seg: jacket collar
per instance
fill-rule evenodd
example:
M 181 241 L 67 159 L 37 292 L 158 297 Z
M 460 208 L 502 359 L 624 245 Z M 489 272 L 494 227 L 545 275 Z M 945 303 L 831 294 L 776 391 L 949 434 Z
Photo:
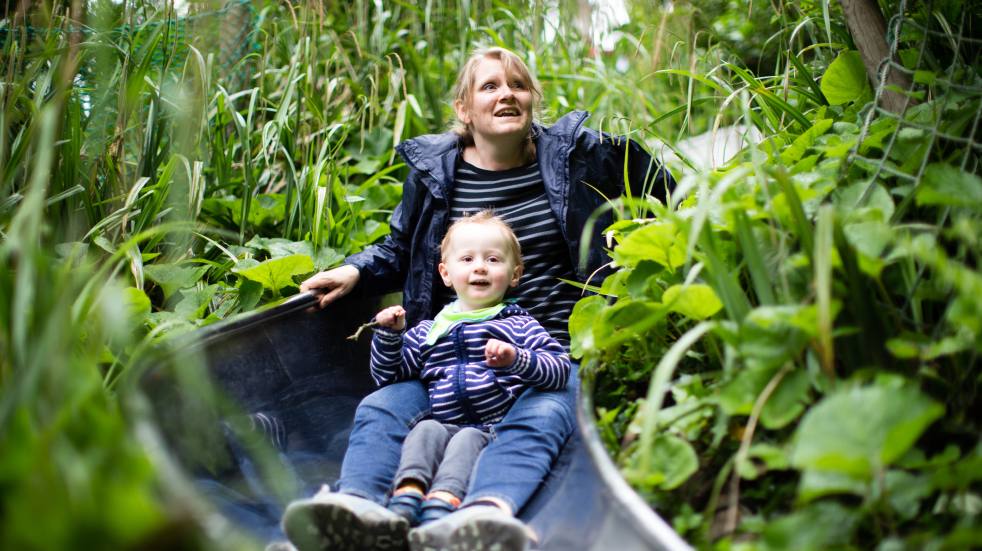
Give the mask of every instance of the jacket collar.
M 396 150 L 411 167 L 430 176 L 423 180 L 434 196 L 440 198 L 445 198 L 444 185 L 452 180 L 460 150 L 459 138 L 453 131 L 440 134 L 433 134 L 420 136 L 404 141 L 397 145 Z M 548 127 L 534 123 L 533 132 L 536 137 L 537 148 L 540 152 L 540 163 L 542 155 L 553 155 L 565 153 L 570 149 L 576 134 L 584 121 L 590 116 L 587 111 L 573 111 L 562 117 L 554 124 Z

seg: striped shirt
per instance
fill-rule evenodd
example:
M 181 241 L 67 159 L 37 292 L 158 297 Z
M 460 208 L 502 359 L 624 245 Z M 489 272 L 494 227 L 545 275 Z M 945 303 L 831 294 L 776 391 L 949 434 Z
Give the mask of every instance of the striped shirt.
M 520 242 L 525 268 L 517 288 L 511 290 L 507 296 L 526 307 L 529 313 L 565 347 L 569 345 L 568 319 L 576 302 L 580 297 L 580 290 L 559 280 L 576 280 L 568 251 L 568 246 L 549 204 L 537 161 L 519 168 L 500 171 L 484 170 L 461 160 L 456 172 L 450 207 L 450 222 L 489 207 L 510 226 Z M 440 307 L 456 299 L 452 289 L 441 286 L 438 297 Z
M 403 380 L 418 379 L 427 384 L 433 418 L 441 422 L 460 425 L 488 425 L 500 421 L 521 393 L 531 387 L 546 390 L 560 390 L 566 387 L 570 370 L 570 361 L 562 346 L 543 329 L 523 308 L 509 304 L 493 319 L 477 322 L 456 324 L 432 345 L 425 344 L 426 336 L 433 322 L 427 319 L 404 333 L 376 327 L 372 345 L 370 368 L 373 379 L 380 386 Z M 485 345 L 491 337 L 513 344 L 517 351 L 517 358 L 510 366 L 497 368 L 487 366 L 484 356 Z

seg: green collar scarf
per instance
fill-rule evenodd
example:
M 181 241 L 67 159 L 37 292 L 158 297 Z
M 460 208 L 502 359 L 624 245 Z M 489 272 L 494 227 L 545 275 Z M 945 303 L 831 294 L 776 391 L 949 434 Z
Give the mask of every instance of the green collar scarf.
M 450 332 L 455 326 L 461 323 L 471 323 L 483 321 L 493 318 L 499 314 L 507 305 L 503 302 L 493 306 L 479 309 L 461 312 L 456 309 L 460 306 L 455 300 L 443 308 L 436 316 L 425 340 L 425 344 L 432 346 L 439 339 Z

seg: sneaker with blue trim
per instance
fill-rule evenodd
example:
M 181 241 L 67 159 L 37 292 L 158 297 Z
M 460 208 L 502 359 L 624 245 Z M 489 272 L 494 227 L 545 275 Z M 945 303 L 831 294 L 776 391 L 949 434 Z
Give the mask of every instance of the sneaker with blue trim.
M 332 492 L 326 487 L 309 499 L 297 500 L 289 504 L 283 516 L 282 523 L 283 530 L 291 542 L 300 551 L 359 551 L 366 550 L 389 551 L 402 551 L 407 547 L 408 520 L 369 500 L 346 494 Z

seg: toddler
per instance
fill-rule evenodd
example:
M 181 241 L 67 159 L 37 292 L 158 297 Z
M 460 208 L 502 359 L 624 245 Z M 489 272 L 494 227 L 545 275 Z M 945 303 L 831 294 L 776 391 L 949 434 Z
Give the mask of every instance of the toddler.
M 415 526 L 438 519 L 456 509 L 464 497 L 472 468 L 481 450 L 494 435 L 494 428 L 523 391 L 532 387 L 548 390 L 565 389 L 571 363 L 562 346 L 519 306 L 502 301 L 509 288 L 517 286 L 523 269 L 519 242 L 507 224 L 488 210 L 453 222 L 441 244 L 441 262 L 438 268 L 443 282 L 456 292 L 456 300 L 448 305 L 432 320 L 426 320 L 405 332 L 405 312 L 400 305 L 384 309 L 375 318 L 378 324 L 372 343 L 371 368 L 373 378 L 380 385 L 417 378 L 428 386 L 432 418 L 418 423 L 406 437 L 388 508 Z

